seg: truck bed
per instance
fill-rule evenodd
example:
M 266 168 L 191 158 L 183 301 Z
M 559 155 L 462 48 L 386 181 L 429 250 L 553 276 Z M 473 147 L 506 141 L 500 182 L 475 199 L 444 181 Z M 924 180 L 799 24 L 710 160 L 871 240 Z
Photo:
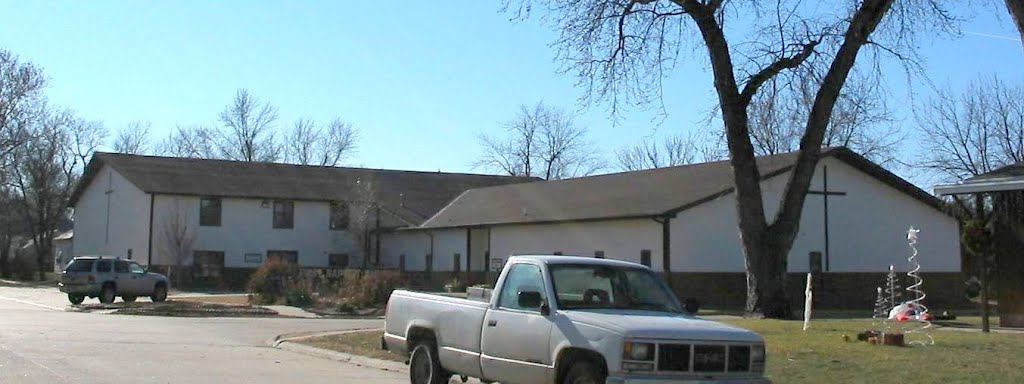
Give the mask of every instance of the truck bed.
M 418 327 L 433 330 L 437 338 L 438 355 L 443 366 L 451 370 L 479 376 L 480 372 L 480 360 L 481 331 L 486 312 L 490 304 L 482 300 L 484 295 L 473 295 L 477 299 L 466 299 L 438 294 L 400 290 L 394 290 L 388 303 L 385 331 L 385 340 L 389 348 L 395 352 L 408 353 L 406 339 L 410 330 Z

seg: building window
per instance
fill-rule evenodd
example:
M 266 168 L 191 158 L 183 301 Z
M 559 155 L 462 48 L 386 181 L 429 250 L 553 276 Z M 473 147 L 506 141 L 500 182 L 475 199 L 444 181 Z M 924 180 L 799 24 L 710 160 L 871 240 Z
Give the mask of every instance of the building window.
M 273 204 L 273 228 L 287 228 L 289 229 L 294 227 L 294 202 L 285 200 L 275 200 Z
M 348 268 L 350 260 L 349 259 L 349 254 L 345 253 L 334 253 L 329 255 L 329 268 L 337 268 L 341 269 Z
M 599 251 L 595 251 L 595 258 L 602 259 L 606 258 L 605 257 L 605 252 L 601 250 L 597 250 Z
M 347 203 L 343 202 L 332 202 L 330 205 L 330 230 L 343 230 L 348 228 L 350 218 L 349 217 L 349 207 Z
M 277 260 L 286 262 L 292 264 L 298 264 L 298 252 L 296 251 L 271 250 L 267 252 L 266 262 L 269 262 L 273 260 Z
M 205 197 L 200 199 L 200 226 L 221 226 L 222 206 L 220 198 L 210 197 Z
M 216 251 L 195 251 L 193 255 L 193 269 L 194 277 L 217 279 L 222 277 L 224 266 L 224 252 Z
M 651 250 L 646 250 L 646 249 L 641 251 L 641 264 L 648 267 L 649 269 L 651 266 Z

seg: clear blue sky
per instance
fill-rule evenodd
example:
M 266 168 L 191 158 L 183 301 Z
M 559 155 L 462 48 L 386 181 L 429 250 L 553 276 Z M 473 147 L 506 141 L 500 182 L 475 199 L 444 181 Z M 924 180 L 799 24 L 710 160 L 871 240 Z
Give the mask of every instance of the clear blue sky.
M 0 25 L 0 45 L 43 67 L 52 81 L 47 93 L 53 102 L 74 108 L 85 118 L 103 121 L 113 132 L 135 119 L 152 122 L 154 138 L 163 138 L 176 124 L 215 123 L 217 114 L 240 87 L 279 107 L 282 127 L 301 117 L 326 121 L 336 116 L 351 121 L 361 131 L 360 152 L 348 163 L 373 167 L 424 170 L 469 171 L 478 152 L 477 132 L 500 130 L 500 123 L 513 117 L 519 105 L 542 101 L 575 110 L 580 92 L 572 75 L 560 74 L 550 44 L 556 35 L 539 21 L 509 22 L 509 15 L 499 13 L 500 2 L 472 0 L 370 2 L 348 1 L 150 1 L 3 1 L 4 21 Z M 963 26 L 963 38 L 923 41 L 928 76 L 937 84 L 959 86 L 981 75 L 997 74 L 1011 83 L 1024 81 L 1024 50 L 1003 9 L 994 7 L 975 11 L 962 10 L 961 15 L 975 17 Z M 613 125 L 604 106 L 580 111 L 579 123 L 588 127 L 594 144 L 610 159 L 615 148 L 647 137 L 697 129 L 714 100 L 709 71 L 699 57 L 679 67 L 666 83 L 667 118 L 656 125 L 654 112 L 629 112 L 619 125 Z M 907 117 L 906 78 L 896 73 L 886 80 L 893 86 L 894 110 Z M 913 91 L 926 97 L 931 91 L 925 83 L 916 83 Z M 917 148 L 909 139 L 904 156 L 911 157 Z M 904 126 L 913 137 L 913 121 L 904 120 Z

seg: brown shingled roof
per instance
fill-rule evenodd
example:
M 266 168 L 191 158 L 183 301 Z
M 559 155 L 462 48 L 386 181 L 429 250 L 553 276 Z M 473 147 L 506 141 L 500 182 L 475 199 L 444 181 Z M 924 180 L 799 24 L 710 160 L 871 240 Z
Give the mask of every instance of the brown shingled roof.
M 480 188 L 467 191 L 433 217 L 422 224 L 420 228 L 468 227 L 486 225 L 580 221 L 663 216 L 681 211 L 733 192 L 732 169 L 727 160 L 706 163 L 561 180 Z M 850 150 L 841 147 L 822 149 L 822 157 L 836 157 L 937 209 L 941 204 L 938 199 Z M 794 165 L 798 152 L 759 157 L 757 161 L 762 177 L 766 179 L 789 171 Z
M 144 192 L 161 194 L 325 201 L 351 201 L 355 199 L 351 194 L 357 180 L 373 180 L 375 187 L 376 202 L 409 223 L 419 224 L 434 214 L 462 192 L 470 189 L 504 184 L 537 181 L 532 178 L 456 173 L 424 172 L 340 167 L 306 166 L 272 163 L 130 155 L 97 152 L 93 157 L 69 202 L 69 206 L 74 206 L 83 191 L 103 165 L 109 165 Z

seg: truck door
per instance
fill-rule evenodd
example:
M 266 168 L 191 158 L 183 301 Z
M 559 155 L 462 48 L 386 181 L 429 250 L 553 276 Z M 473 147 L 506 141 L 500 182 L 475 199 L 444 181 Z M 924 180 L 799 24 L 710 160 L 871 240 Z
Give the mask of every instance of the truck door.
M 548 316 L 542 316 L 540 306 L 526 307 L 519 302 L 519 292 L 540 292 L 543 302 L 548 303 L 543 275 L 539 266 L 533 264 L 519 263 L 511 266 L 499 293 L 495 308 L 488 310 L 484 320 L 481 342 L 481 368 L 486 379 L 511 383 L 535 383 L 546 382 L 549 371 L 553 369 L 549 341 L 552 324 Z

